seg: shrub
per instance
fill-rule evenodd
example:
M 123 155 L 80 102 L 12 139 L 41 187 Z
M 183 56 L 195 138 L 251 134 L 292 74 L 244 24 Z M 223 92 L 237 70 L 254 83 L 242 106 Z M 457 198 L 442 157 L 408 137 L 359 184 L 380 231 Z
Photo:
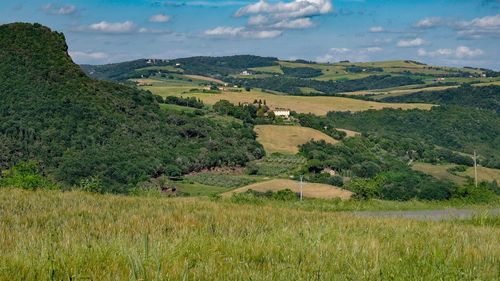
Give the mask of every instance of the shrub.
M 54 189 L 58 187 L 40 174 L 40 168 L 38 163 L 34 161 L 30 161 L 28 162 L 22 162 L 14 166 L 12 169 L 5 171 L 0 179 L 0 187 L 14 187 L 32 190 L 39 189 L 37 188 Z
M 90 192 L 104 193 L 103 184 L 101 179 L 97 176 L 92 176 L 81 180 L 79 184 L 79 188 L 83 191 Z

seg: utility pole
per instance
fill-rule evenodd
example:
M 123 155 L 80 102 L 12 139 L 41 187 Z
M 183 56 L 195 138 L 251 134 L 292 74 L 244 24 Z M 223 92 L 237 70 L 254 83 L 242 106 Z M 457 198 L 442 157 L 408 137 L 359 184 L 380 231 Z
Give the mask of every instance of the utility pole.
M 475 185 L 476 189 L 478 187 L 478 183 L 477 168 L 477 159 L 476 150 L 474 150 L 474 165 L 475 181 Z

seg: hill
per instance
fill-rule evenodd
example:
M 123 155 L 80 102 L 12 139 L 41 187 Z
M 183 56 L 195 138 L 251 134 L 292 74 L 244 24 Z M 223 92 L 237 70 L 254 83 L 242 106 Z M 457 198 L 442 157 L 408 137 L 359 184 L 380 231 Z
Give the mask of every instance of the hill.
M 433 87 L 448 87 L 457 86 L 463 83 L 474 83 L 497 82 L 500 78 L 495 76 L 495 72 L 483 69 L 442 67 L 428 65 L 413 61 L 389 61 L 362 63 L 343 62 L 322 64 L 300 60 L 292 61 L 285 61 L 270 57 L 263 57 L 247 55 L 238 55 L 223 57 L 194 57 L 169 60 L 145 59 L 115 64 L 96 66 L 85 65 L 81 67 L 92 77 L 122 81 L 133 78 L 146 78 L 154 76 L 177 77 L 189 78 L 189 75 L 212 78 L 242 87 L 250 87 L 261 88 L 296 95 L 331 95 L 372 90 L 381 94 L 384 89 L 409 91 L 406 87 L 423 89 Z
M 68 55 L 64 35 L 37 24 L 16 23 L 0 26 L 0 121 L 0 169 L 7 169 L 20 162 L 36 161 L 39 172 L 66 186 L 92 182 L 96 191 L 125 192 L 139 182 L 163 175 L 176 176 L 195 170 L 220 165 L 242 165 L 263 155 L 263 149 L 256 141 L 251 128 L 237 124 L 222 123 L 173 110 L 161 110 L 154 96 L 150 93 L 112 83 L 93 80 L 87 77 Z
M 478 109 L 467 107 L 445 105 L 433 108 L 429 111 L 384 109 L 379 111 L 371 110 L 363 112 L 349 113 L 331 112 L 325 117 L 335 125 L 333 126 L 386 137 L 395 136 L 423 141 L 440 147 L 444 147 L 470 154 L 476 149 L 482 157 L 484 166 L 494 167 L 500 167 L 500 153 L 498 149 L 500 145 L 500 119 L 495 111 Z M 479 99 L 477 104 L 482 104 Z
M 390 97 L 380 99 L 385 102 L 401 102 L 406 103 L 410 102 L 423 103 L 430 103 L 444 105 L 456 105 L 490 110 L 494 111 L 498 114 L 500 114 L 500 86 L 495 86 L 473 87 L 469 85 L 465 85 L 458 88 L 444 90 L 442 91 L 420 92 L 402 96 Z

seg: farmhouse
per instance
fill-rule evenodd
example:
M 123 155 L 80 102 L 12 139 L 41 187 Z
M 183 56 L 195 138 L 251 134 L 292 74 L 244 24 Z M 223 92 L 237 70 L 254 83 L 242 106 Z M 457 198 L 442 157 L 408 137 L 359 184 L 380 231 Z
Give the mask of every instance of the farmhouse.
M 281 117 L 287 119 L 289 119 L 290 115 L 290 111 L 289 109 L 281 108 L 277 108 L 273 110 L 274 115 L 277 117 Z

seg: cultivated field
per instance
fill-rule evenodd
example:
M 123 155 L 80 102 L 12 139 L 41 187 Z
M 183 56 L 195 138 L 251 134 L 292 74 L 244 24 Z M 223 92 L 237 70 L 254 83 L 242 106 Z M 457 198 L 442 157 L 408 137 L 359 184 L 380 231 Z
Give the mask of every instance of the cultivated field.
M 327 135 L 317 130 L 305 127 L 295 126 L 260 125 L 256 125 L 254 129 L 258 136 L 257 141 L 263 145 L 266 152 L 270 154 L 275 152 L 296 154 L 299 150 L 299 145 L 305 144 L 311 140 L 324 140 L 328 143 L 335 143 L 339 142 Z
M 439 67 L 415 63 L 410 61 L 391 61 L 373 62 L 361 63 L 355 62 L 324 64 L 312 64 L 284 61 L 280 61 L 279 65 L 266 67 L 253 68 L 249 70 L 273 74 L 281 74 L 283 73 L 280 66 L 292 68 L 302 67 L 313 68 L 321 70 L 323 74 L 312 79 L 319 80 L 331 80 L 354 79 L 360 79 L 372 75 L 395 74 L 405 74 L 409 73 L 417 75 L 419 74 L 432 75 L 436 76 L 450 74 L 455 74 L 461 71 L 472 73 L 481 73 L 481 71 L 470 69 L 464 69 L 448 67 Z M 347 71 L 346 67 L 351 67 L 353 66 L 366 68 L 366 71 L 356 73 Z M 382 68 L 384 72 L 370 71 L 370 68 Z M 245 78 L 252 78 L 256 76 L 248 76 Z M 472 78 L 467 81 L 472 81 Z
M 140 198 L 72 192 L 44 191 L 33 192 L 8 189 L 0 189 L 0 280 L 497 280 L 500 272 L 500 228 L 491 226 L 477 226 L 467 223 L 414 221 L 409 219 L 361 217 L 344 213 L 308 211 L 271 205 L 253 205 L 237 204 L 227 201 L 215 202 L 198 198 Z
M 461 172 L 454 174 L 449 173 L 447 170 L 451 168 L 457 166 L 453 164 L 439 165 L 435 165 L 427 163 L 415 163 L 412 168 L 415 170 L 420 171 L 433 176 L 440 179 L 449 180 L 456 183 L 461 184 L 465 183 L 466 179 L 466 176 L 473 178 L 474 176 L 474 168 L 472 167 L 467 168 L 466 172 Z M 478 166 L 477 168 L 479 181 L 486 181 L 490 182 L 495 180 L 500 183 L 500 170 Z
M 319 115 L 324 115 L 330 111 L 363 111 L 371 109 L 395 108 L 408 109 L 412 109 L 416 108 L 428 110 L 434 105 L 414 103 L 412 104 L 396 103 L 383 103 L 359 100 L 340 97 L 331 97 L 319 96 L 311 97 L 278 95 L 267 93 L 254 89 L 249 92 L 244 91 L 240 93 L 228 92 L 223 92 L 219 94 L 195 93 L 188 93 L 189 89 L 185 89 L 185 93 L 180 92 L 178 87 L 173 87 L 163 86 L 147 86 L 142 88 L 164 97 L 173 95 L 175 96 L 194 97 L 199 98 L 204 102 L 208 104 L 214 104 L 221 100 L 227 100 L 234 104 L 243 103 L 253 103 L 254 100 L 266 100 L 267 105 L 272 108 L 279 107 L 285 107 L 300 113 L 311 113 Z
M 225 193 L 226 196 L 233 195 L 231 194 L 244 192 L 251 189 L 252 190 L 262 192 L 271 191 L 275 192 L 280 190 L 289 189 L 296 193 L 300 193 L 300 182 L 286 179 L 275 179 L 269 181 L 257 183 L 242 187 Z M 314 183 L 308 183 L 303 185 L 303 196 L 310 198 L 331 199 L 335 198 L 348 199 L 352 196 L 352 192 L 342 189 L 336 187 L 331 185 Z

